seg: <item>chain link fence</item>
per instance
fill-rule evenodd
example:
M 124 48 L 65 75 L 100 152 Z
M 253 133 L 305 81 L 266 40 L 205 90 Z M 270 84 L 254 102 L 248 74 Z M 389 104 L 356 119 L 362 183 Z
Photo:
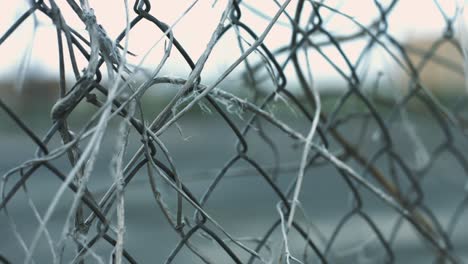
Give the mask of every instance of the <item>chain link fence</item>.
M 258 9 L 254 3 L 239 0 L 212 2 L 218 7 L 224 5 L 224 10 L 201 56 L 194 56 L 176 33 L 175 25 L 159 20 L 154 11 L 171 7 L 152 5 L 150 1 L 126 2 L 126 26 L 115 40 L 108 35 L 94 11 L 92 2 L 58 1 L 29 1 L 30 7 L 1 35 L 0 45 L 9 40 L 27 19 L 41 14 L 55 25 L 59 58 L 59 86 L 56 91 L 57 101 L 45 107 L 51 125 L 45 133 L 34 127 L 2 98 L 0 105 L 4 113 L 31 142 L 29 158 L 3 170 L 1 192 L 0 263 L 249 263 L 464 263 L 467 259 L 467 233 L 463 227 L 468 215 L 466 128 L 466 97 L 464 91 L 448 92 L 455 78 L 463 79 L 462 52 L 454 36 L 456 11 L 440 7 L 439 1 L 425 1 L 429 8 L 437 11 L 444 29 L 423 48 L 413 43 L 404 43 L 391 33 L 394 10 L 404 1 L 361 1 L 353 3 L 367 10 L 372 19 L 365 23 L 342 10 L 344 2 L 314 1 L 271 1 L 269 10 Z M 154 44 L 164 50 L 156 65 L 150 68 L 128 62 L 135 55 L 129 46 L 133 30 L 142 24 L 149 24 L 164 37 Z M 212 80 L 206 81 L 206 63 L 216 51 L 239 54 Z M 186 76 L 165 75 L 162 70 L 175 57 L 182 58 L 191 70 Z M 338 86 L 320 82 L 318 71 L 324 64 L 332 70 Z M 449 74 L 435 88 L 430 79 L 440 71 L 430 72 L 432 63 Z M 278 47 L 269 46 L 268 38 L 279 26 L 285 31 Z M 70 7 L 84 31 L 71 27 L 63 10 Z M 237 51 L 222 47 L 230 34 L 238 43 Z M 389 59 L 384 67 L 373 63 L 376 52 Z M 449 59 L 439 52 L 444 47 L 451 47 L 457 55 Z M 81 106 L 93 110 L 85 119 L 76 116 Z M 350 30 L 337 31 L 330 26 L 338 19 Z M 199 2 L 194 0 L 176 22 L 185 18 Z M 361 42 L 360 52 L 351 54 L 348 43 Z M 252 16 L 266 22 L 261 31 L 251 22 Z M 12 151 L 2 147 L 2 157 Z M 414 10 L 415 19 L 425 13 Z

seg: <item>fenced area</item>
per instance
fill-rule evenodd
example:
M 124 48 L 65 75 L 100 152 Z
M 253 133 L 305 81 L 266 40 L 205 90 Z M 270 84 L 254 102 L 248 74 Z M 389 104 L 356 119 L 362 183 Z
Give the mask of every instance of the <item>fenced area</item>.
M 426 8 L 412 11 L 416 19 L 425 17 L 423 10 L 432 10 L 441 29 L 419 46 L 420 40 L 406 41 L 395 33 L 398 10 L 408 0 L 382 1 L 269 1 L 259 4 L 254 1 L 209 1 L 216 24 L 210 25 L 192 15 L 203 2 L 187 1 L 183 10 L 170 22 L 162 20 L 158 14 L 170 12 L 171 5 L 153 1 L 122 1 L 119 34 L 112 37 L 98 15 L 115 12 L 110 6 L 100 13 L 94 9 L 95 1 L 45 1 L 27 1 L 28 7 L 0 33 L 0 49 L 13 49 L 7 44 L 28 20 L 48 21 L 56 33 L 52 50 L 57 53 L 57 85 L 46 85 L 51 100 L 38 104 L 29 115 L 4 94 L 1 99 L 0 170 L 2 174 L 0 208 L 0 263 L 464 263 L 468 262 L 468 219 L 467 100 L 464 79 L 463 50 L 457 39 L 459 6 L 435 0 L 425 1 Z M 23 94 L 38 87 L 27 85 L 28 70 L 13 78 Z M 191 29 L 178 35 L 178 24 L 190 20 Z M 186 43 L 193 38 L 204 48 L 197 50 Z M 348 10 L 365 10 L 367 17 L 362 18 Z M 215 58 L 224 58 L 222 63 L 215 64 Z

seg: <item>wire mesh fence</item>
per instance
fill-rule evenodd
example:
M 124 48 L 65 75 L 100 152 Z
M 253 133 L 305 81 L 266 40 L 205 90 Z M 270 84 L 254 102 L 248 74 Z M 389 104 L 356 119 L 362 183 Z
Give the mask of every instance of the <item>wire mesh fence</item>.
M 272 8 L 265 11 L 246 1 L 216 1 L 212 4 L 225 7 L 202 55 L 194 56 L 176 33 L 175 27 L 199 2 L 193 1 L 174 24 L 167 24 L 156 16 L 154 10 L 171 6 L 152 6 L 150 1 L 126 2 L 126 26 L 115 40 L 108 35 L 94 11 L 92 1 L 29 1 L 30 7 L 1 36 L 0 45 L 9 40 L 27 19 L 39 15 L 47 17 L 55 26 L 60 68 L 56 102 L 46 106 L 50 127 L 45 133 L 38 131 L 2 98 L 0 106 L 19 131 L 33 142 L 28 159 L 8 168 L 2 168 L 0 261 L 4 263 L 147 263 L 430 263 L 462 263 L 467 260 L 467 235 L 463 222 L 467 220 L 468 193 L 466 187 L 467 169 L 465 92 L 451 93 L 448 99 L 439 92 L 448 90 L 452 80 L 446 78 L 436 87 L 423 77 L 433 63 L 462 80 L 461 49 L 455 38 L 456 11 L 440 7 L 439 1 L 426 1 L 444 23 L 440 34 L 424 48 L 400 42 L 391 32 L 394 11 L 404 1 L 364 1 L 357 3 L 373 17 L 366 23 L 340 10 L 344 2 L 312 1 L 271 1 Z M 129 45 L 133 30 L 142 24 L 153 25 L 163 38 L 153 44 L 164 51 L 153 68 L 127 62 L 135 55 Z M 215 50 L 238 55 L 213 80 L 205 81 L 205 66 Z M 318 81 L 318 67 L 325 64 L 331 68 L 340 84 L 338 91 L 329 96 L 327 84 Z M 187 76 L 164 75 L 162 68 L 177 56 L 191 69 Z M 267 40 L 278 27 L 286 30 L 279 47 L 270 47 Z M 72 27 L 62 11 L 70 7 L 85 31 Z M 372 63 L 375 51 L 385 55 L 390 63 L 383 68 Z M 223 39 L 230 34 L 239 42 L 237 51 L 225 48 Z M 458 57 L 446 58 L 438 52 L 447 45 L 455 50 Z M 76 113 L 86 105 L 94 108 L 87 118 L 78 118 Z M 338 31 L 330 26 L 334 20 L 341 20 L 350 30 Z M 258 30 L 248 17 L 257 17 L 266 23 L 262 30 Z M 351 54 L 348 44 L 356 41 L 363 43 L 358 53 Z M 161 86 L 171 89 L 169 101 L 160 99 L 168 96 Z M 153 100 L 157 106 L 149 107 L 143 100 Z M 2 156 L 9 155 L 10 149 L 2 148 Z

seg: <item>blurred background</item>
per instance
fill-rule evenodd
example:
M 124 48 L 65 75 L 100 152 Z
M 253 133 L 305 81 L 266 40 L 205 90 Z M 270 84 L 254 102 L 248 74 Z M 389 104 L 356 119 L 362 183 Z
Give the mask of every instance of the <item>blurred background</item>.
M 328 149 L 375 186 L 380 184 L 370 176 L 372 165 L 386 172 L 417 209 L 440 226 L 444 249 L 455 257 L 452 263 L 466 263 L 468 240 L 462 223 L 467 220 L 467 187 L 466 94 L 462 53 L 458 44 L 457 1 L 365 1 L 337 1 L 322 1 L 333 9 L 321 8 L 322 31 L 312 36 L 307 51 L 300 53 L 299 66 L 311 73 L 307 78 L 320 95 L 322 111 L 331 118 L 328 122 L 321 120 L 319 127 L 329 141 Z M 219 174 L 226 174 L 214 190 L 204 208 L 225 230 L 253 249 L 267 236 L 268 243 L 258 253 L 267 259 L 275 257 L 283 248 L 278 209 L 280 199 L 275 190 L 260 176 L 264 170 L 289 200 L 297 177 L 303 148 L 301 143 L 265 120 L 249 123 L 251 113 L 229 100 L 218 100 L 220 105 L 239 129 L 254 128 L 243 137 L 248 146 L 248 160 L 242 157 L 231 166 L 226 164 L 239 154 L 238 136 L 213 107 L 201 105 L 194 108 L 161 136 L 185 185 L 200 199 Z M 331 263 L 390 263 L 426 263 L 444 258 L 402 215 L 359 184 L 350 184 L 335 166 L 324 159 L 318 158 L 309 163 L 301 194 L 298 222 L 306 226 L 307 234 Z M 50 18 L 37 10 L 9 35 L 5 33 L 31 6 L 31 1 L 2 1 L 0 5 L 0 96 L 3 102 L 40 137 L 44 136 L 53 124 L 49 112 L 59 97 L 59 59 L 56 28 Z M 278 98 L 265 103 L 267 111 L 299 133 L 307 135 L 312 121 L 301 113 L 301 103 L 312 113 L 317 104 L 307 100 L 288 52 L 281 53 L 281 48 L 290 46 L 293 32 L 290 20 L 294 17 L 298 3 L 293 0 L 262 42 L 275 54 L 287 79 L 286 90 L 298 99 L 298 103 L 278 91 L 264 62 L 268 60 L 263 52 L 254 52 L 246 59 L 257 71 L 253 82 L 248 78 L 248 64 L 241 64 L 219 84 L 218 88 L 258 104 L 276 92 Z M 125 191 L 126 224 L 125 247 L 139 263 L 163 263 L 177 247 L 180 237 L 167 222 L 156 203 L 150 189 L 146 171 L 138 172 Z M 0 255 L 12 263 L 20 263 L 24 260 L 39 223 L 62 182 L 42 167 L 28 181 L 25 189 L 17 193 L 0 215 Z M 194 61 L 198 60 L 206 48 L 228 1 L 184 1 L 151 1 L 151 14 L 173 28 L 174 35 Z M 128 46 L 127 62 L 136 73 L 130 80 L 135 86 L 146 81 L 162 59 L 167 45 L 163 32 L 143 19 L 120 44 Z M 5 179 L 11 169 L 33 158 L 37 147 L 4 110 L 0 112 L 0 171 Z M 62 234 L 73 193 L 68 191 L 60 200 L 47 226 L 51 239 L 43 235 L 33 257 L 36 263 L 50 263 L 62 242 L 64 262 L 71 261 L 75 252 L 75 239 Z M 244 52 L 239 47 L 239 35 L 245 48 L 254 41 L 249 35 L 230 30 L 223 36 L 213 50 L 200 76 L 202 85 L 212 85 Z M 87 186 L 97 198 L 101 198 L 113 182 L 111 166 L 118 136 L 119 120 L 111 120 L 102 142 L 99 156 Z M 189 240 L 207 257 L 196 256 L 185 244 L 173 263 L 235 263 L 205 229 Z M 89 1 L 98 20 L 111 39 L 115 39 L 126 26 L 125 2 Z M 283 2 L 273 1 L 241 1 L 242 21 L 260 36 Z M 177 93 L 175 85 L 163 84 L 149 88 L 141 101 L 145 119 L 150 123 Z M 291 252 L 305 263 L 319 263 L 320 257 L 307 244 L 303 234 L 298 231 L 290 233 Z M 174 50 L 158 75 L 186 79 L 191 72 L 180 53 Z M 82 101 L 67 120 L 72 131 L 80 131 L 96 111 L 96 107 Z M 69 26 L 88 38 L 86 28 L 67 3 L 56 2 Z M 92 263 L 109 262 L 113 247 L 100 240 L 88 256 Z M 248 263 L 250 255 L 235 245 L 212 223 L 207 225 L 242 259 L 241 263 Z M 331 135 L 334 128 L 364 156 L 365 162 L 354 159 L 342 142 Z M 165 201 L 175 215 L 177 193 L 160 179 Z M 139 134 L 132 130 L 125 158 L 127 162 L 141 145 Z M 65 58 L 66 88 L 71 89 L 76 82 L 68 54 Z M 64 154 L 52 162 L 66 173 L 72 168 Z M 22 171 L 2 182 L 3 191 L 8 192 Z M 190 220 L 196 209 L 184 201 L 185 214 Z M 49 144 L 51 149 L 62 145 L 60 136 L 54 136 Z M 76 59 L 80 70 L 87 66 L 87 60 L 81 55 Z M 355 73 L 359 78 L 358 88 L 352 87 L 350 78 Z M 307 17 L 314 11 L 309 5 L 302 16 Z M 339 39 L 339 47 L 325 43 Z M 386 124 L 383 129 L 374 113 Z M 115 223 L 115 208 L 109 218 Z M 275 232 L 268 238 L 268 230 L 274 227 Z M 78 144 L 83 148 L 89 141 L 84 140 Z M 109 85 L 106 73 L 102 83 Z M 380 40 L 369 47 L 373 38 Z M 343 53 L 354 67 L 349 67 Z M 314 143 L 324 143 L 316 136 Z M 136 16 L 130 8 L 130 19 Z M 357 207 L 358 200 L 366 201 Z

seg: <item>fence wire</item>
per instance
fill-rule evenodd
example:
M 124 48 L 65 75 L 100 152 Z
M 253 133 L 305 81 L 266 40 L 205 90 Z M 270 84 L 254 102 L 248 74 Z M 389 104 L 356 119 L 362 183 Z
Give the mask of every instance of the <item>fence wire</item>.
M 355 2 L 372 14 L 372 20 L 364 22 L 339 10 L 344 2 L 332 4 L 326 1 L 271 1 L 271 9 L 263 10 L 248 2 L 237 0 L 212 2 L 225 8 L 202 54 L 195 57 L 174 30 L 175 24 L 167 24 L 156 16 L 154 10 L 171 6 L 152 6 L 150 0 L 126 3 L 127 23 L 115 40 L 108 35 L 88 0 L 51 1 L 29 1 L 30 7 L 1 36 L 0 45 L 9 40 L 26 20 L 39 15 L 47 17 L 55 25 L 60 69 L 56 103 L 47 106 L 52 124 L 46 133 L 38 131 L 2 99 L 0 105 L 4 112 L 35 145 L 29 159 L 11 168 L 2 168 L 1 201 L 2 237 L 0 253 L 2 263 L 138 263 L 151 261 L 157 263 L 407 263 L 463 263 L 468 257 L 466 233 L 463 222 L 467 220 L 468 194 L 466 189 L 468 166 L 466 147 L 466 95 L 459 91 L 450 101 L 440 97 L 437 91 L 449 88 L 433 88 L 420 76 L 432 62 L 463 78 L 463 68 L 457 59 L 464 56 L 455 38 L 456 10 L 445 10 L 437 0 L 424 2 L 438 12 L 444 28 L 425 48 L 403 43 L 391 33 L 394 10 L 406 0 Z M 135 55 L 127 43 L 135 28 L 148 22 L 165 37 L 158 45 L 164 48 L 164 54 L 153 68 L 126 62 Z M 205 65 L 215 51 L 238 54 L 238 58 L 217 74 L 213 80 L 206 81 Z M 342 86 L 332 95 L 327 95 L 327 85 L 319 82 L 318 64 L 311 58 L 318 58 L 329 65 Z M 165 75 L 161 69 L 175 57 L 182 58 L 191 70 L 187 76 Z M 150 111 L 143 103 L 145 99 L 163 97 L 160 87 L 171 87 L 170 100 L 157 100 L 159 111 Z M 287 28 L 279 47 L 271 47 L 267 40 L 273 29 Z M 70 8 L 86 30 L 83 35 L 61 11 Z M 388 58 L 389 64 L 381 69 L 370 59 L 377 50 Z M 73 117 L 84 104 L 93 106 L 93 113 L 85 120 Z M 95 187 L 99 166 L 110 167 L 105 173 L 110 181 Z M 237 39 L 238 51 L 225 48 L 223 38 L 230 34 Z M 458 51 L 457 58 L 445 58 L 437 52 L 448 45 Z M 350 54 L 347 45 L 356 41 L 364 43 L 358 54 Z M 343 20 L 348 30 L 337 31 L 330 26 L 334 20 Z M 266 21 L 261 31 L 248 19 L 253 16 Z M 174 136 L 189 154 L 180 154 L 174 144 Z M 199 3 L 195 0 L 181 16 L 180 21 Z M 185 139 L 198 132 L 208 140 Z M 399 79 L 391 82 L 391 72 L 401 72 Z M 49 186 L 40 185 L 51 176 L 55 179 Z M 140 218 L 149 218 L 136 229 Z M 415 17 L 425 15 L 414 9 Z M 3 148 L 2 155 L 8 155 L 9 150 Z M 450 79 L 441 83 L 449 87 Z M 85 65 L 78 60 L 86 57 Z

